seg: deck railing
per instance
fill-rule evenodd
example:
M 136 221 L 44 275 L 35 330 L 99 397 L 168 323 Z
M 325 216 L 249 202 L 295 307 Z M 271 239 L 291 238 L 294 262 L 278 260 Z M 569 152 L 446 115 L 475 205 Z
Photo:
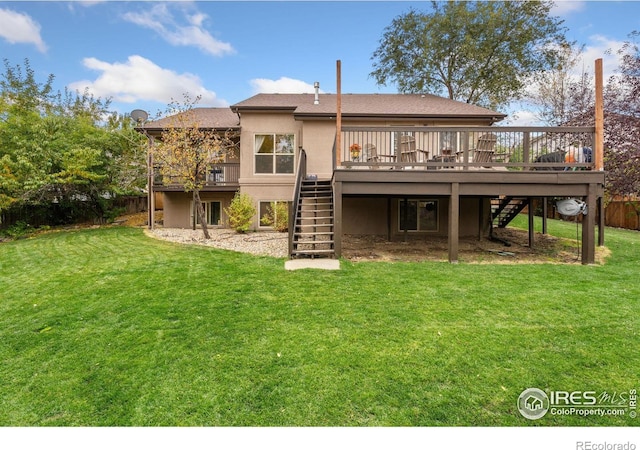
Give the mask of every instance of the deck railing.
M 289 205 L 288 218 L 288 253 L 290 257 L 293 253 L 295 227 L 297 210 L 300 197 L 300 193 L 303 180 L 307 177 L 307 157 L 305 149 L 300 149 L 299 153 L 298 164 L 296 172 L 296 179 L 294 188 L 292 201 Z
M 206 172 L 206 186 L 239 186 L 240 167 L 240 163 L 219 163 L 210 165 Z M 157 166 L 154 171 L 154 186 L 163 186 L 167 187 L 172 186 L 181 186 L 184 184 L 182 177 L 172 176 L 163 176 Z
M 437 169 L 452 170 L 468 170 L 487 168 L 502 168 L 506 170 L 591 170 L 595 167 L 593 155 L 595 127 L 406 127 L 342 127 L 340 156 L 341 168 L 362 169 L 374 169 L 384 167 L 403 169 L 433 170 Z

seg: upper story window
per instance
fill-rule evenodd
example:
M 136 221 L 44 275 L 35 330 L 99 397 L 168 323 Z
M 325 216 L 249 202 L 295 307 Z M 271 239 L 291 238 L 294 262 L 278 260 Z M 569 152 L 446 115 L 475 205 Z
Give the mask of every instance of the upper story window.
M 458 151 L 459 146 L 458 143 L 458 132 L 440 132 L 440 152 L 443 154 L 447 154 L 451 155 Z
M 294 174 L 294 134 L 256 134 L 254 146 L 255 166 L 255 174 Z

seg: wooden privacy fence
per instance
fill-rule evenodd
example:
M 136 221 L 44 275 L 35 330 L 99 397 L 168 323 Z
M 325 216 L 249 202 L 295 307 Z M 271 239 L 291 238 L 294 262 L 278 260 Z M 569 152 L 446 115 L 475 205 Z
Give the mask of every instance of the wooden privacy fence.
M 605 208 L 605 224 L 608 226 L 628 229 L 639 230 L 640 226 L 637 213 L 632 205 L 625 201 L 610 201 Z M 640 205 L 635 206 L 640 208 Z
M 115 206 L 125 209 L 127 214 L 133 214 L 141 212 L 147 211 L 147 196 L 122 196 L 117 198 L 115 202 Z

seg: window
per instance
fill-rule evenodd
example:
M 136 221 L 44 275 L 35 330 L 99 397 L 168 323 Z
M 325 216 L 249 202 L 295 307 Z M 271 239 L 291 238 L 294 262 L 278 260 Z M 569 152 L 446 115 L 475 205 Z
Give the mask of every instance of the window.
M 215 226 L 220 225 L 221 217 L 221 201 L 201 201 L 204 208 L 207 225 Z M 195 212 L 193 202 L 191 202 L 191 206 L 192 216 Z M 199 226 L 200 222 L 199 218 L 196 213 L 196 222 Z
M 283 220 L 285 226 L 288 219 L 288 201 L 259 201 L 259 210 L 260 226 L 267 228 L 278 228 L 278 226 Z M 263 219 L 266 216 L 270 216 L 270 211 L 275 216 L 270 219 L 273 219 L 273 225 L 267 225 L 263 223 Z M 282 212 L 282 217 L 278 216 L 279 212 Z M 273 203 L 274 208 L 270 208 Z
M 443 154 L 453 154 L 458 151 L 458 132 L 440 132 L 440 149 Z
M 438 200 L 418 200 L 412 199 L 407 201 L 399 200 L 399 231 L 438 231 Z
M 294 174 L 294 134 L 256 134 L 255 139 L 254 151 L 255 159 L 255 174 Z

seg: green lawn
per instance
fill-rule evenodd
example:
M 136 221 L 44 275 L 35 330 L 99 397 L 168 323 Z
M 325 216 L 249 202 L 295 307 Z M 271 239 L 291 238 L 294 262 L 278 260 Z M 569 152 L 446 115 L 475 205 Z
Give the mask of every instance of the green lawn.
M 640 419 L 625 417 L 546 416 L 534 422 L 523 418 L 515 408 L 519 394 L 527 387 L 553 391 L 627 392 L 638 387 L 640 312 L 640 284 L 637 279 L 640 256 L 640 233 L 607 229 L 606 240 L 612 254 L 605 266 L 450 264 L 443 262 L 407 263 L 342 263 L 342 271 L 283 271 L 284 260 L 168 243 L 146 237 L 139 228 L 111 228 L 56 232 L 0 245 L 0 424 L 16 426 L 147 426 L 395 426 L 462 425 L 547 426 L 638 425 Z M 550 232 L 575 239 L 576 225 L 551 221 Z

